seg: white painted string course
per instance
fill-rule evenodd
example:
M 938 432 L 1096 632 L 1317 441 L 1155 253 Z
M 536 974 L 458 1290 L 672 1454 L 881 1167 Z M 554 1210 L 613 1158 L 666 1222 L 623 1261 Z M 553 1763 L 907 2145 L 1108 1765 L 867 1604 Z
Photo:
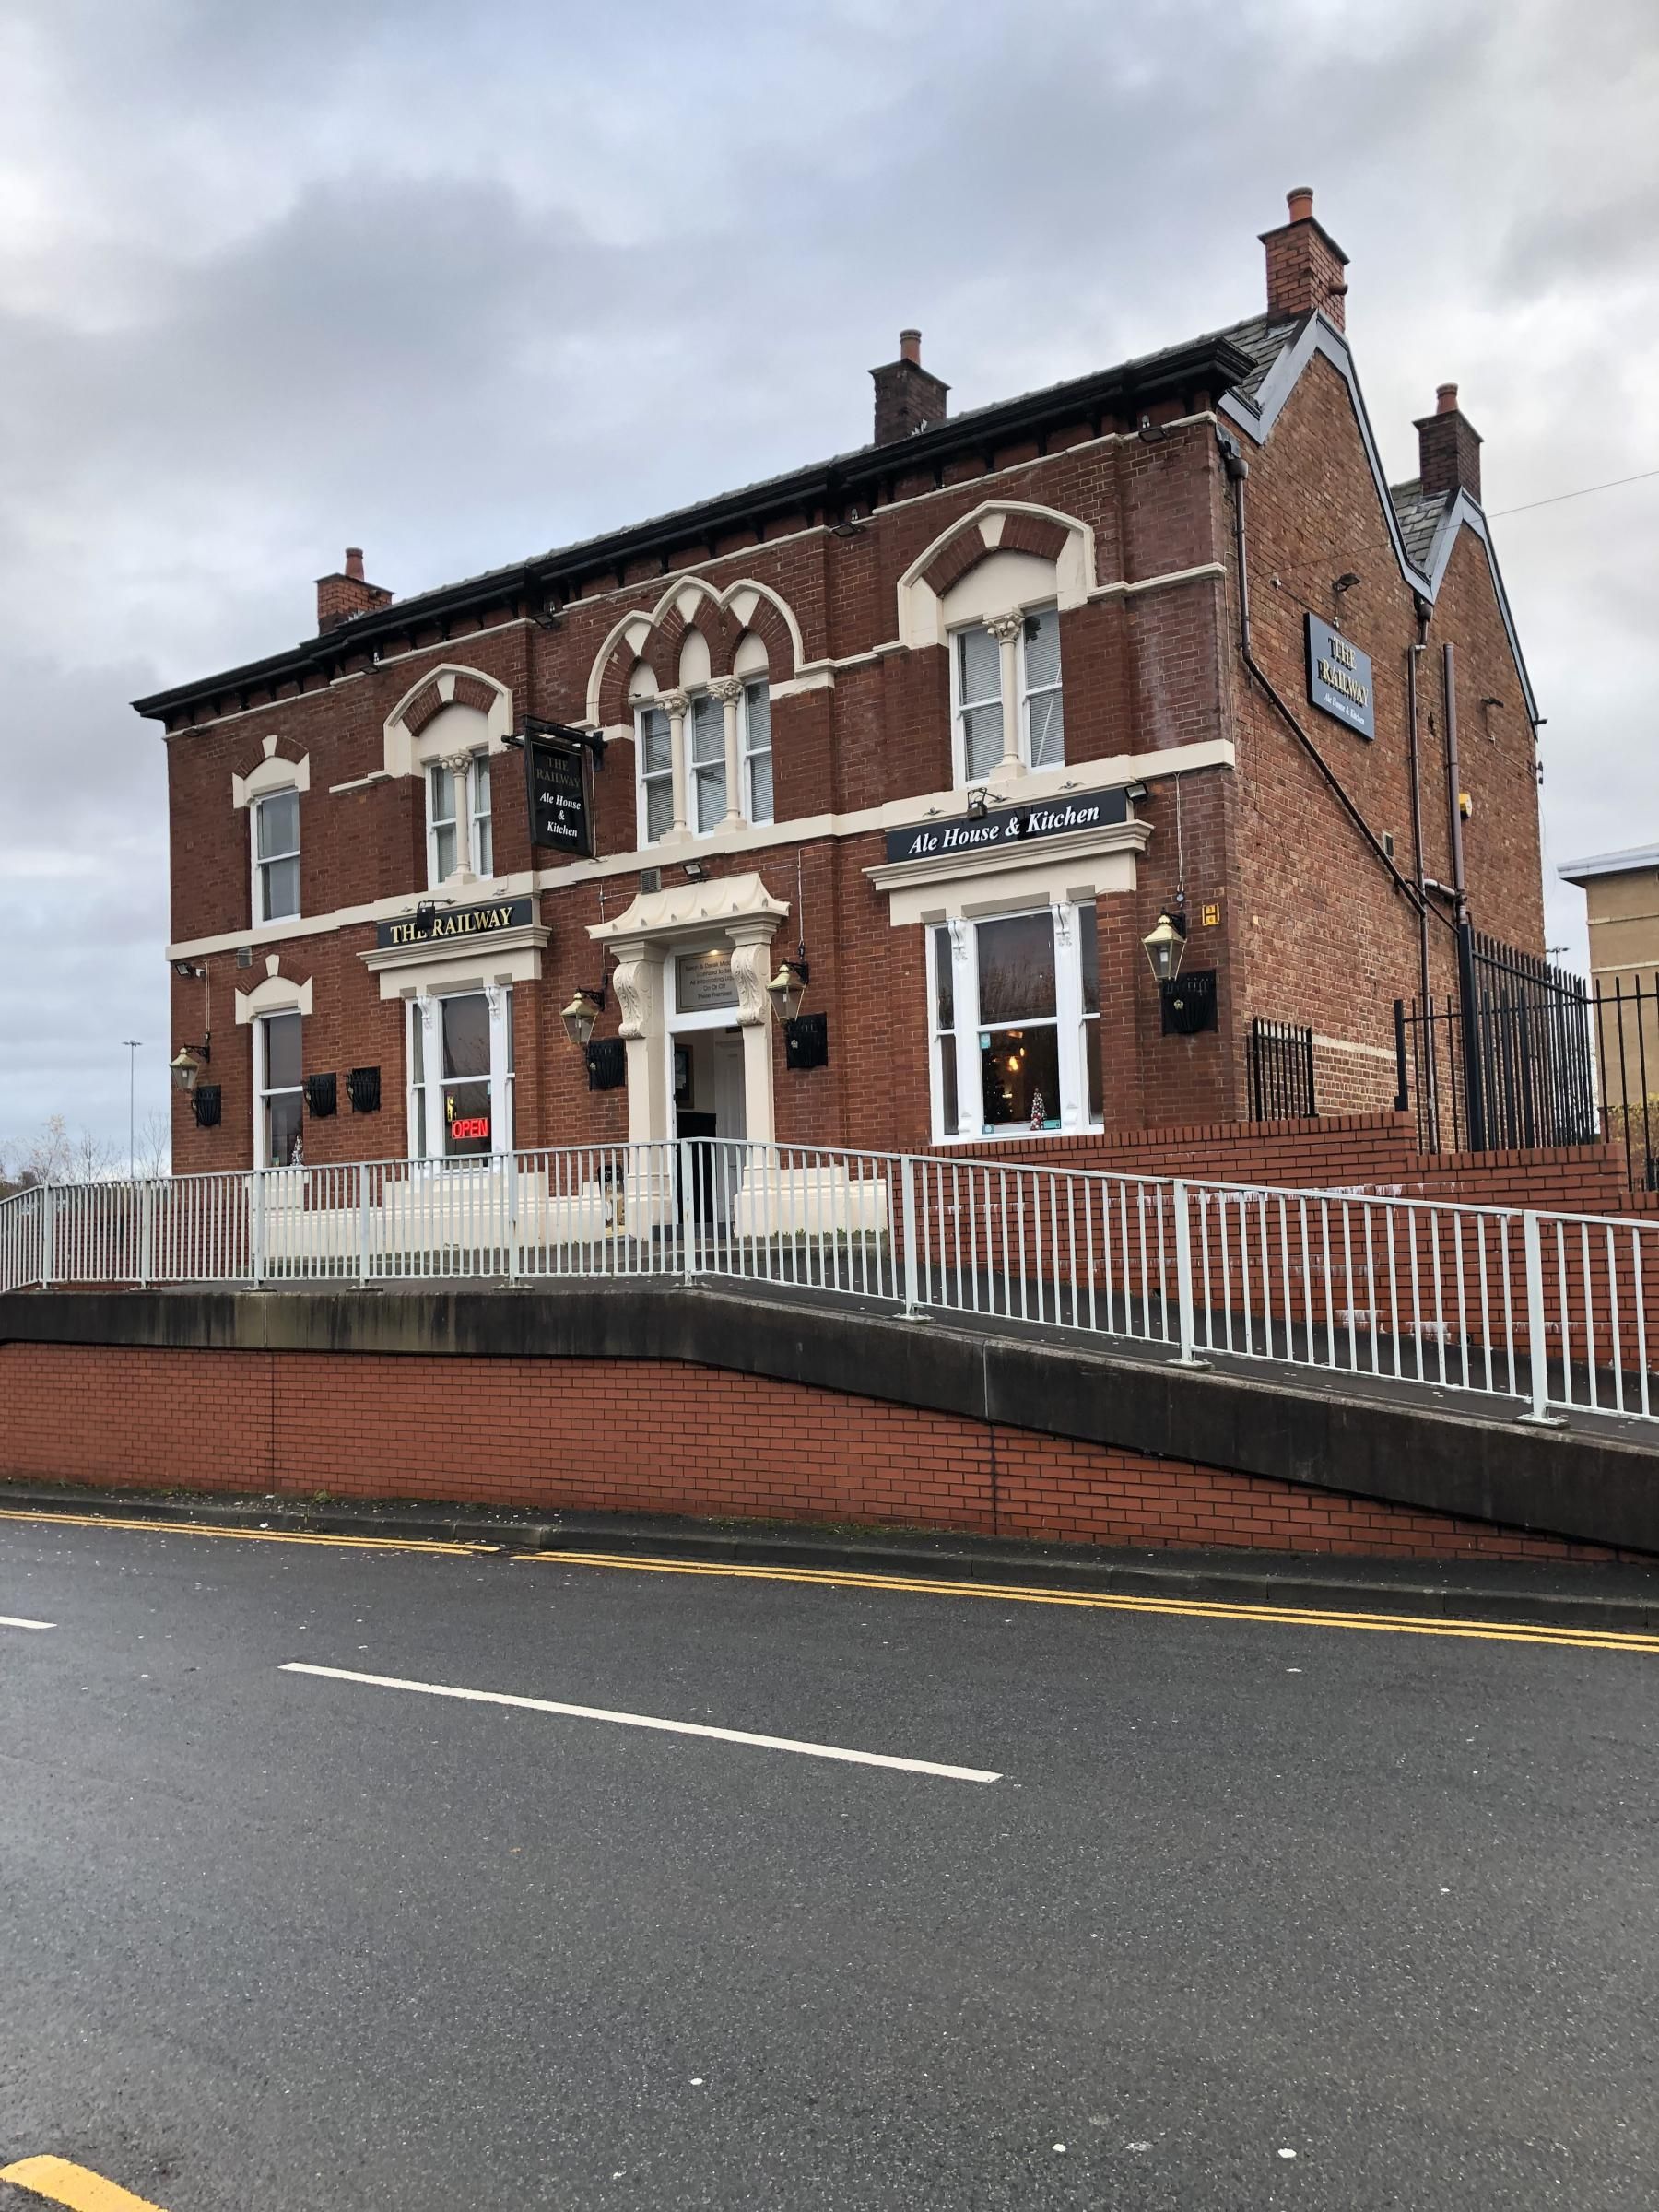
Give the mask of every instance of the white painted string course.
M 888 1154 L 699 1137 L 649 1144 L 565 1147 L 435 1161 L 382 1161 L 29 1188 L 0 1202 L 0 1291 L 228 1285 L 253 1288 L 463 1281 L 513 1286 L 571 1278 L 735 1282 L 799 1299 L 855 1299 L 914 1317 L 1129 1344 L 1184 1363 L 1245 1360 L 1366 1378 L 1368 1387 L 1429 1389 L 1512 1404 L 1523 1420 L 1588 1411 L 1644 1424 L 1659 1416 L 1659 1220 L 1135 1175 L 941 1154 Z

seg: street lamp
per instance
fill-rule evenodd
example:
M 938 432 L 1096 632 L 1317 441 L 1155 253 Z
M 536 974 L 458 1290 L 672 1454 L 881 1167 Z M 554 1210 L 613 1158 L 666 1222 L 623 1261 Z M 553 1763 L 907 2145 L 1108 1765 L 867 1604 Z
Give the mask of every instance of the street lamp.
M 1179 972 L 1185 944 L 1186 924 L 1184 914 L 1172 915 L 1167 909 L 1161 912 L 1154 927 L 1141 941 L 1155 978 L 1160 985 L 1173 981 Z
M 135 1051 L 140 1048 L 141 1041 L 128 1039 L 123 1041 L 129 1053 L 129 1181 L 135 1180 Z

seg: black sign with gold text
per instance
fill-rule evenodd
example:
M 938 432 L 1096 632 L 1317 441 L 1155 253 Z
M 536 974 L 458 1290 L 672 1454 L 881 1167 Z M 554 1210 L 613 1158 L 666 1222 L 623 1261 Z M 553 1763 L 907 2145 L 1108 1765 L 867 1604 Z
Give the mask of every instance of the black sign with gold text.
M 434 903 L 418 906 L 411 916 L 377 924 L 377 948 L 382 950 L 465 939 L 527 925 L 533 921 L 533 900 L 527 896 L 467 907 L 443 907 Z
M 556 850 L 571 857 L 587 858 L 594 854 L 592 759 L 585 746 L 563 738 L 531 735 L 524 742 L 531 839 L 534 845 Z
M 1081 795 L 1069 796 L 947 821 L 927 821 L 886 833 L 886 856 L 888 863 L 960 855 L 1068 834 L 1089 831 L 1127 820 L 1126 794 L 1121 787 Z

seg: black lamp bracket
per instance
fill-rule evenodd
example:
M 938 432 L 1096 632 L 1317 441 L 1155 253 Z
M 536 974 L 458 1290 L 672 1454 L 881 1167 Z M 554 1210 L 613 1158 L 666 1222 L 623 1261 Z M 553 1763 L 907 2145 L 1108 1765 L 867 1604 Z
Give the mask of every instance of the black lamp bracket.
M 590 731 L 559 724 L 540 717 L 526 714 L 523 730 L 509 736 L 504 742 L 520 748 L 527 736 L 555 738 L 584 748 L 590 753 L 595 769 L 603 767 L 605 746 L 603 735 L 598 731 Z

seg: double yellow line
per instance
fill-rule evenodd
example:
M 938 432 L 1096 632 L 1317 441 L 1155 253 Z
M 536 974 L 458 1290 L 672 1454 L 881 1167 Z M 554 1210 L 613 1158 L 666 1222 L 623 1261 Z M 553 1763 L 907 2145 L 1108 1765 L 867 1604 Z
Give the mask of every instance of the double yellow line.
M 1634 1653 L 1659 1653 L 1659 1635 L 1575 1627 L 1369 1611 L 1248 1604 L 1211 1599 L 1067 1591 L 985 1582 L 813 1568 L 682 1561 L 572 1549 L 514 1554 L 515 1563 L 591 1568 L 629 1572 L 756 1580 L 824 1587 L 1213 1620 L 1379 1632 Z M 0 1507 L 0 1520 L 275 1543 L 471 1558 L 500 1553 L 496 1545 L 409 1537 L 326 1535 L 301 1531 L 253 1529 L 194 1523 Z
M 0 1520 L 114 1530 L 135 1530 L 238 1540 L 466 1557 L 494 1554 L 500 1546 L 430 1539 L 334 1535 L 303 1531 L 235 1527 L 189 1522 L 111 1515 L 81 1514 L 47 1510 L 0 1509 Z
M 584 1551 L 552 1551 L 515 1555 L 516 1563 L 592 1567 L 629 1571 L 754 1579 L 900 1594 L 990 1599 L 997 1602 L 1221 1620 L 1390 1632 L 1445 1638 L 1539 1644 L 1554 1647 L 1659 1653 L 1659 1636 L 1521 1623 L 1247 1604 L 1187 1598 L 1072 1592 L 971 1581 L 904 1577 L 849 1571 L 662 1560 Z

